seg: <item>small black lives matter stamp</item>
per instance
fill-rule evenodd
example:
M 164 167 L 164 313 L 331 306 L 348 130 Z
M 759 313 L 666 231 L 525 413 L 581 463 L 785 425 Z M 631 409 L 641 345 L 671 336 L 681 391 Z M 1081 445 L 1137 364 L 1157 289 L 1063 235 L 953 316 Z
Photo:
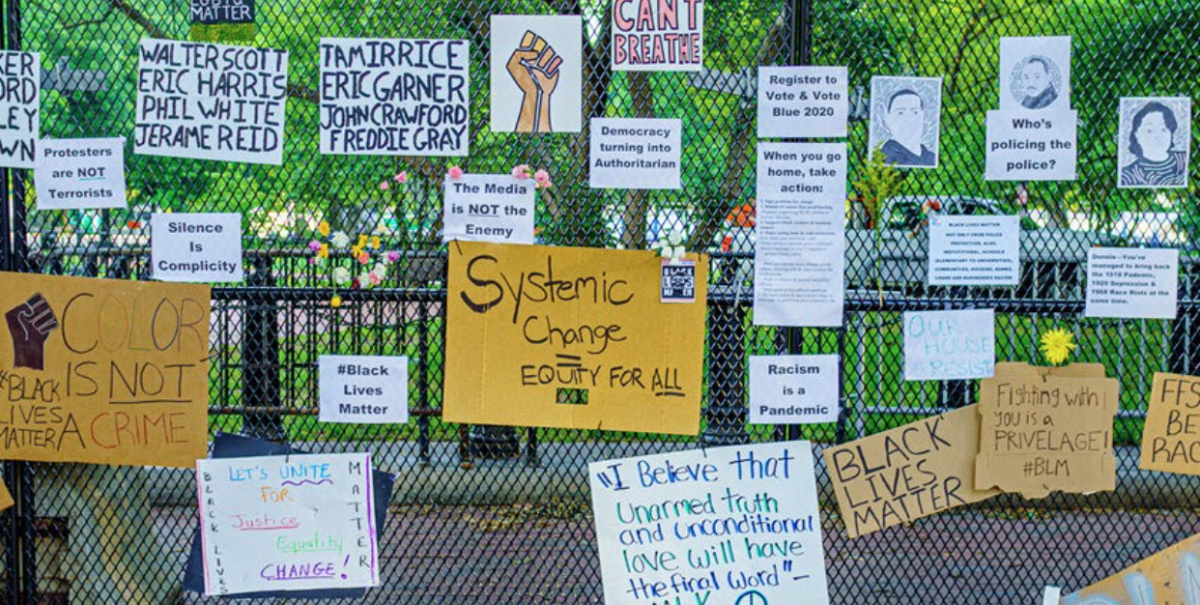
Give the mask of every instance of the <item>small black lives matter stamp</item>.
M 671 261 L 670 259 L 663 259 L 662 263 L 661 286 L 661 303 L 695 303 L 695 262 L 690 260 Z

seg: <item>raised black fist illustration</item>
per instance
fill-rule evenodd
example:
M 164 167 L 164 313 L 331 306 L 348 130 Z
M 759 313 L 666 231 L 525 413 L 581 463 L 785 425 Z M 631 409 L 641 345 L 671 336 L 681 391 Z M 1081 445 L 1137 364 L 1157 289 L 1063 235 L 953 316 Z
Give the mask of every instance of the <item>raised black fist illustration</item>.
M 14 349 L 15 367 L 44 370 L 44 345 L 50 333 L 59 327 L 57 319 L 49 303 L 41 294 L 37 293 L 24 303 L 6 312 L 6 319 Z

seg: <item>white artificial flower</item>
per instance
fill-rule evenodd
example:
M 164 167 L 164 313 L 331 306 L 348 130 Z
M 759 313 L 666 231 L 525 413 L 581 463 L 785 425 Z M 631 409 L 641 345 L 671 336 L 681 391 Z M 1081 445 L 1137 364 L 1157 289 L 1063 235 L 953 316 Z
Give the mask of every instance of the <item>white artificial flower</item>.
M 341 231 L 338 231 L 333 233 L 330 239 L 331 245 L 335 248 L 344 248 L 350 245 L 350 237 L 345 233 Z
M 371 271 L 376 274 L 381 279 L 386 277 L 388 273 L 388 269 L 386 264 L 382 263 L 377 263 Z
M 349 269 L 342 267 L 337 267 L 333 269 L 332 278 L 335 284 L 340 285 L 348 285 L 351 281 L 351 275 Z

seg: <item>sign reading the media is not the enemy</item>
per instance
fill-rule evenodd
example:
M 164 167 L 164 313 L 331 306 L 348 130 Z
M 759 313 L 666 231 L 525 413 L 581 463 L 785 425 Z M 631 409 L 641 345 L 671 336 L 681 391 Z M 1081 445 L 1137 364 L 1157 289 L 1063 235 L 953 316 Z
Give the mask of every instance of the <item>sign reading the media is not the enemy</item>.
M 803 593 L 805 605 L 829 605 L 828 588 L 811 444 L 805 440 L 696 450 L 590 463 L 588 469 L 598 542 L 605 605 L 696 604 L 742 605 L 797 602 L 795 596 Z
M 408 419 L 408 357 L 386 356 L 356 356 L 320 355 L 318 362 L 320 398 L 319 419 L 323 422 L 366 424 L 406 423 Z
M 154 213 L 150 220 L 152 273 L 154 278 L 163 281 L 190 282 L 240 282 L 243 278 L 241 227 L 241 213 Z
M 846 136 L 848 127 L 848 71 L 846 67 L 817 67 L 803 66 L 765 67 L 758 68 L 758 137 L 763 138 L 837 138 Z
M 703 23 L 704 9 L 703 0 L 679 0 L 668 2 L 657 0 L 612 0 L 612 67 L 614 71 L 700 71 L 703 65 Z
M 320 47 L 321 64 L 320 149 L 322 154 L 413 156 L 466 156 L 469 151 L 469 64 L 470 46 L 467 40 L 413 39 L 322 39 Z
M 188 468 L 207 452 L 207 429 L 210 292 L 208 286 L 4 273 L 0 307 L 6 321 L 0 324 L 0 419 L 0 459 L 128 465 L 153 465 Z
M 752 356 L 749 361 L 750 399 L 749 421 L 753 424 L 810 424 L 836 422 L 839 411 L 839 396 L 838 387 L 840 374 L 837 355 L 778 355 L 774 356 Z
M 631 119 L 593 118 L 591 122 L 590 155 L 590 187 L 595 188 L 640 189 L 681 189 L 681 119 Z
M 464 175 L 458 178 L 447 178 L 445 182 L 443 231 L 443 241 L 468 241 L 534 244 L 535 193 L 534 181 L 517 179 L 509 175 Z
M 708 260 L 704 256 L 688 255 L 695 268 L 694 303 L 664 303 L 661 299 L 662 257 L 654 252 L 460 242 L 448 246 L 447 340 L 444 418 L 448 422 L 649 432 L 695 435 L 699 428 Z
M 134 153 L 149 155 L 276 165 L 282 164 L 285 102 L 287 89 L 288 52 L 282 50 L 183 42 L 146 38 L 140 42 Z
M 34 168 L 36 161 L 35 149 L 40 130 L 40 97 L 41 71 L 40 54 L 15 51 L 0 51 L 0 135 L 0 167 L 17 168 Z
M 42 139 L 37 150 L 38 161 L 34 174 L 38 210 L 51 210 L 102 208 L 126 208 L 126 202 L 123 137 L 99 139 Z

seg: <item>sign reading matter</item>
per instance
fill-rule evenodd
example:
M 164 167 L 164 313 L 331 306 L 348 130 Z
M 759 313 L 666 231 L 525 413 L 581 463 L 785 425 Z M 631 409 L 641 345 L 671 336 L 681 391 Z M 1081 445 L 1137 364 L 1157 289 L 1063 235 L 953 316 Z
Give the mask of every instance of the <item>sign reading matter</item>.
M 535 190 L 534 181 L 517 179 L 509 175 L 464 175 L 458 178 L 447 178 L 445 182 L 443 233 L 443 242 L 458 241 L 471 241 L 532 244 L 534 240 Z
M 287 84 L 288 52 L 282 50 L 183 42 L 146 38 L 140 42 L 134 153 L 149 155 L 276 165 L 282 164 L 284 118 Z
M 980 440 L 980 419 L 975 404 L 947 413 L 845 444 L 825 449 L 824 456 L 848 536 L 853 538 L 924 517 L 955 507 L 985 500 L 999 494 L 996 489 L 974 490 L 974 468 Z
M 191 0 L 191 22 L 209 25 L 255 23 L 255 0 Z
M 51 210 L 102 208 L 126 208 L 126 202 L 123 137 L 98 139 L 45 139 L 40 141 L 37 151 L 37 164 L 34 174 L 38 210 Z
M 838 138 L 847 136 L 849 110 L 848 95 L 848 71 L 846 67 L 811 67 L 807 66 L 769 67 L 759 67 L 758 78 L 758 137 L 766 138 Z
M 321 40 L 320 149 L 322 154 L 406 156 L 466 156 L 469 151 L 469 65 L 470 45 L 464 40 L 392 39 L 335 39 Z
M 590 155 L 590 187 L 595 188 L 640 189 L 680 189 L 681 119 L 625 119 L 593 118 L 591 122 Z
M 628 251 L 567 247 L 524 246 L 461 242 L 449 246 L 447 337 L 444 419 L 449 422 L 648 432 L 694 435 L 698 432 L 705 331 L 707 258 L 689 254 L 695 269 L 694 303 L 662 303 L 662 257 L 653 251 Z
M 1194 475 L 1200 475 L 1200 377 L 1155 372 L 1146 420 L 1139 466 L 1144 469 Z
M 836 422 L 839 414 L 839 359 L 837 355 L 781 355 L 777 356 L 751 356 L 749 363 L 749 392 L 750 396 L 749 421 L 753 424 L 811 424 Z
M 1035 113 L 1024 111 L 989 111 L 987 115 L 987 145 L 985 179 L 992 181 L 1070 181 L 1076 179 L 1077 146 L 1077 114 L 1073 109 Z
M 612 67 L 614 71 L 700 71 L 703 66 L 703 0 L 674 0 L 669 2 L 658 0 L 612 0 Z
M 205 590 L 206 595 L 234 595 L 242 593 L 279 590 L 302 591 L 321 589 L 367 587 L 380 584 L 370 455 L 364 453 L 208 459 L 196 460 Z
M 319 419 L 323 422 L 334 422 L 364 424 L 406 423 L 408 419 L 408 357 L 386 356 L 355 356 L 321 355 L 318 361 L 318 368 L 320 396 Z
M 924 380 L 960 380 L 992 377 L 995 364 L 995 336 L 994 313 L 992 309 L 976 310 L 910 311 L 903 314 L 904 364 L 904 379 L 909 381 Z
M 207 427 L 210 290 L 205 286 L 4 273 L 0 309 L 5 318 L 0 355 L 0 399 L 7 408 L 0 411 L 0 459 L 92 463 L 115 465 L 153 465 L 188 468 L 207 452 Z
M 937 286 L 1009 286 L 1018 284 L 1020 271 L 1020 229 L 1019 218 L 1015 216 L 933 216 L 930 220 L 929 255 L 929 284 Z
M 153 213 L 151 219 L 151 259 L 153 278 L 163 281 L 194 282 L 240 282 L 243 278 L 241 234 L 241 215 L 237 213 Z
M 41 71 L 40 54 L 16 51 L 0 51 L 0 73 L 2 77 L 0 93 L 0 167 L 15 168 L 34 168 L 36 161 L 35 147 L 40 131 L 40 97 Z
M 605 605 L 697 604 L 740 605 L 795 602 L 799 593 L 806 605 L 829 605 L 819 507 L 810 442 L 794 441 L 687 451 L 589 464 L 589 476 L 598 541 Z
M 1088 254 L 1085 317 L 1175 319 L 1177 310 L 1179 253 L 1177 249 L 1148 249 L 1090 248 Z

